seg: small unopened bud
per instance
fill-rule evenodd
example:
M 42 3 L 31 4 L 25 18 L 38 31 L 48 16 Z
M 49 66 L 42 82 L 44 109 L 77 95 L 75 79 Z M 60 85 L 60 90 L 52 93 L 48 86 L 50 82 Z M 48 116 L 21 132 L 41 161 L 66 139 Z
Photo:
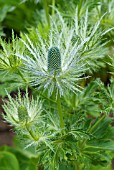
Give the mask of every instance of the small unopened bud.
M 59 73 L 61 69 L 61 56 L 60 51 L 57 47 L 53 47 L 49 50 L 48 55 L 48 71 L 50 72 L 57 71 L 55 72 Z
M 26 121 L 28 117 L 28 113 L 27 109 L 24 105 L 20 105 L 18 108 L 18 117 L 20 122 L 25 122 Z

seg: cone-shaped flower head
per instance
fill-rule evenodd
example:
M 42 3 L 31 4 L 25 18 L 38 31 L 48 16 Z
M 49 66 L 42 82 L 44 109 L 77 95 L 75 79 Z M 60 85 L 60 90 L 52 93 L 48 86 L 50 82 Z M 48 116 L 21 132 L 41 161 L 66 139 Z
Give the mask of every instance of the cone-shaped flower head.
M 59 49 L 57 47 L 53 47 L 49 50 L 48 55 L 48 70 L 49 72 L 53 72 L 54 71 L 59 73 L 61 69 L 61 55 Z
M 20 122 L 26 122 L 28 117 L 28 113 L 27 108 L 23 105 L 19 105 L 17 109 L 18 111 L 18 117 Z
M 15 126 L 21 127 L 23 123 L 23 126 L 26 124 L 24 123 L 37 122 L 41 114 L 42 110 L 42 104 L 40 100 L 39 101 L 39 97 L 38 96 L 36 100 L 35 101 L 33 97 L 30 99 L 28 96 L 28 95 L 27 91 L 24 97 L 21 96 L 20 92 L 18 92 L 18 97 L 17 95 L 16 99 L 13 98 L 8 94 L 7 93 L 9 101 L 6 101 L 4 105 L 3 106 L 4 110 L 6 114 L 5 116 L 4 114 L 4 118 L 10 123 Z

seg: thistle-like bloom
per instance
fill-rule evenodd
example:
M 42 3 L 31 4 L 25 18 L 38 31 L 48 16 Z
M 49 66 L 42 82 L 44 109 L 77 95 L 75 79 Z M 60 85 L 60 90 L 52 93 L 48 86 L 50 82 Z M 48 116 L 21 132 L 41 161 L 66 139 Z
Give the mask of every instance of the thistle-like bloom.
M 17 127 L 18 127 L 22 128 L 22 124 L 23 126 L 27 123 L 28 124 L 32 122 L 37 122 L 37 121 L 41 115 L 42 109 L 42 104 L 38 96 L 36 100 L 34 100 L 34 98 L 29 99 L 28 94 L 26 91 L 26 95 L 23 97 L 22 98 L 20 92 L 18 92 L 18 97 L 17 95 L 16 99 L 12 98 L 8 93 L 8 97 L 9 101 L 6 101 L 4 105 L 3 106 L 4 110 L 6 114 L 7 115 L 3 115 L 3 116 L 5 119 L 6 120 L 13 125 Z
M 16 54 L 19 57 L 23 60 L 23 67 L 22 65 L 23 72 L 27 73 L 25 79 L 26 77 L 28 82 L 28 79 L 31 86 L 35 86 L 39 89 L 43 89 L 44 91 L 48 90 L 48 96 L 51 96 L 54 91 L 56 90 L 56 94 L 60 93 L 60 96 L 64 95 L 65 91 L 69 90 L 75 93 L 75 92 L 80 90 L 80 88 L 79 83 L 80 79 L 85 78 L 84 74 L 88 68 L 87 69 L 86 62 L 87 56 L 82 57 L 83 51 L 88 42 L 89 42 L 96 32 L 99 26 L 100 22 L 100 20 L 93 28 L 92 33 L 90 34 L 80 41 L 78 41 L 78 38 L 74 43 L 73 39 L 76 34 L 75 30 L 73 29 L 69 29 L 67 25 L 64 21 L 60 14 L 59 15 L 59 21 L 60 25 L 55 21 L 53 21 L 51 26 L 49 35 L 47 40 L 43 39 L 38 31 L 35 31 L 38 33 L 36 33 L 38 41 L 34 44 L 26 34 L 26 40 L 22 40 L 28 51 L 24 55 Z

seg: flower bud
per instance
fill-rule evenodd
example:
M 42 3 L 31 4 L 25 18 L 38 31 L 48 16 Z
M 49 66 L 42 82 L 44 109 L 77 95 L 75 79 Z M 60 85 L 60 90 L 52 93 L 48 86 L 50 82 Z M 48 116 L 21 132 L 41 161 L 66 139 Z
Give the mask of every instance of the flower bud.
M 26 121 L 28 117 L 28 113 L 27 109 L 24 105 L 20 105 L 18 108 L 18 117 L 20 122 L 25 122 Z

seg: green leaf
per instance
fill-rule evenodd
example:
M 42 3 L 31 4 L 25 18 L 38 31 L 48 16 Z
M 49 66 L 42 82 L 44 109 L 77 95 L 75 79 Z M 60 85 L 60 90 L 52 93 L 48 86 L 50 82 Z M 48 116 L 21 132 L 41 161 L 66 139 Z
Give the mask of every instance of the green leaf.
M 30 160 L 28 165 L 26 169 L 27 170 L 37 170 L 39 168 L 33 164 L 31 160 Z M 23 168 L 23 170 L 24 170 L 24 169 Z
M 94 150 L 92 151 L 97 150 L 95 151 L 101 150 L 105 150 L 106 151 L 107 150 L 114 151 L 114 143 L 110 140 L 94 140 L 96 139 L 93 140 L 89 142 L 88 141 L 89 145 L 86 146 L 86 150 L 89 150 L 87 151 L 92 150 L 90 151 Z
M 99 139 L 104 138 L 105 134 L 107 134 L 108 131 L 111 123 L 112 123 L 113 119 L 114 118 L 106 118 L 104 117 L 105 115 L 101 117 L 96 119 L 95 123 L 93 125 L 90 130 L 93 136 L 96 136 L 94 137 L 98 139 L 99 137 Z
M 5 18 L 6 17 L 7 13 L 10 9 L 10 6 L 6 5 L 4 5 L 0 10 L 0 22 L 2 22 Z
M 99 170 L 97 169 L 104 170 L 112 170 L 112 169 L 110 165 L 106 167 L 96 166 L 91 166 L 91 170 Z
M 15 155 L 9 152 L 3 151 L 1 151 L 0 154 L 0 170 L 20 170 L 19 166 L 18 161 L 15 156 Z
M 60 165 L 59 170 L 75 170 L 75 167 L 71 164 L 67 164 L 69 163 L 62 162 Z
M 22 169 L 21 170 L 38 170 L 36 169 L 38 169 L 38 160 L 37 155 L 32 154 L 31 152 L 20 149 L 15 148 L 6 146 L 2 146 L 1 148 L 0 146 L 0 154 L 6 152 L 4 153 L 8 153 L 14 156 L 16 160 L 18 160 L 19 167 Z M 1 169 L 1 163 L 0 165 L 0 170 L 20 170 L 16 168 L 17 169 L 6 169 L 6 168 L 3 164 L 3 168 L 5 169 Z M 12 160 L 10 161 L 9 162 L 15 162 Z M 0 162 L 1 160 L 1 155 L 0 157 Z M 5 161 L 8 162 L 7 160 Z M 8 165 L 9 167 L 9 164 Z

